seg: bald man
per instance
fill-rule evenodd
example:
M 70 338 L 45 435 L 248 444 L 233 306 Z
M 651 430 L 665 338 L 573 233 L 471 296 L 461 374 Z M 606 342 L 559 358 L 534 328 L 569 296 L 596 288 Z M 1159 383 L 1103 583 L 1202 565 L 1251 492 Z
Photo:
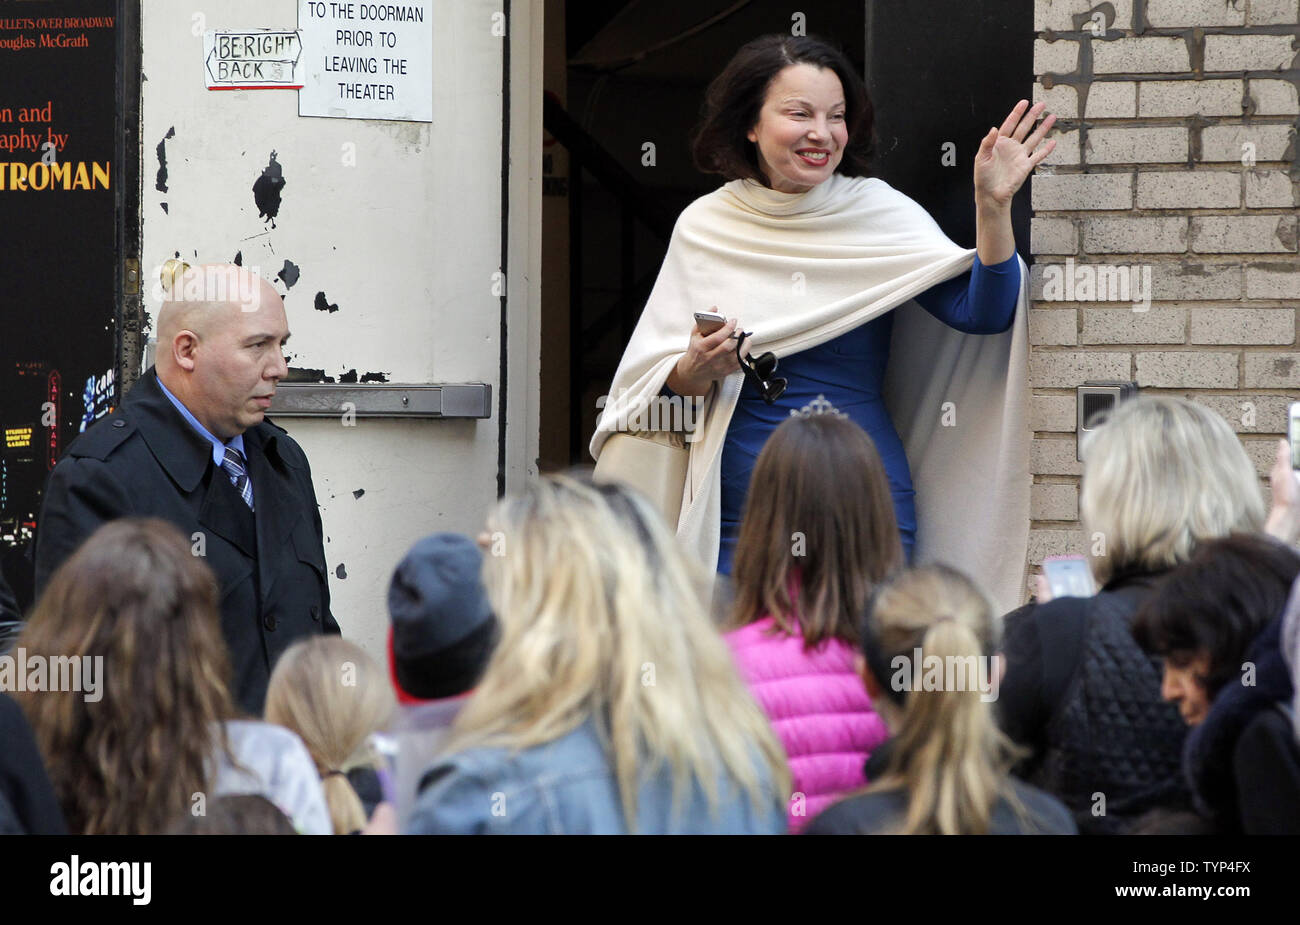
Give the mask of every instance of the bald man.
M 297 638 L 340 631 L 331 613 L 320 518 L 307 459 L 296 441 L 264 417 L 278 383 L 288 372 L 282 350 L 290 334 L 282 299 L 270 284 L 240 266 L 185 267 L 175 278 L 159 312 L 156 367 L 147 370 L 116 411 L 73 441 L 49 477 L 36 538 L 36 586 L 39 594 L 55 569 L 101 524 L 123 516 L 156 516 L 174 522 L 191 540 L 193 554 L 203 557 L 217 575 L 223 632 L 230 651 L 233 695 L 240 708 L 260 716 L 271 671 L 279 655 Z

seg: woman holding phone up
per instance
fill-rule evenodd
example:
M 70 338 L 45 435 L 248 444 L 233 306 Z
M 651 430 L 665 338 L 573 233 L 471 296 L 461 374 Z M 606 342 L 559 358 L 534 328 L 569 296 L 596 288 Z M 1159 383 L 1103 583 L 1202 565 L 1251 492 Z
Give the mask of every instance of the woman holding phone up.
M 765 439 L 789 413 L 823 396 L 867 431 L 884 459 L 904 549 L 927 559 L 943 557 L 983 576 L 1008 608 L 1021 600 L 1028 521 L 1028 451 L 1025 390 L 1024 269 L 1016 254 L 1010 215 L 1011 198 L 1055 143 L 1041 144 L 1055 117 L 1035 125 L 1044 107 L 1023 101 L 979 143 L 974 172 L 978 246 L 973 252 L 954 245 L 918 204 L 867 173 L 872 134 L 872 106 L 862 81 L 843 54 L 817 39 L 774 35 L 746 44 L 710 86 L 693 152 L 697 166 L 730 182 L 687 207 L 677 222 L 660 275 L 620 365 L 591 448 L 597 458 L 605 439 L 662 395 L 700 399 L 677 532 L 703 562 L 728 575 L 751 473 Z M 709 335 L 692 317 L 699 311 L 717 311 L 730 320 Z

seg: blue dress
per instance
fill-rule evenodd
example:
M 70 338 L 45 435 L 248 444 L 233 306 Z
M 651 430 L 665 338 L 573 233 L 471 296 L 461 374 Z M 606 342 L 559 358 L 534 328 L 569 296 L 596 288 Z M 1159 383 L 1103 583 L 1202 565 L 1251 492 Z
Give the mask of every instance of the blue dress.
M 873 440 L 887 472 L 904 551 L 910 563 L 916 536 L 914 493 L 905 450 L 885 406 L 882 393 L 894 317 L 892 311 L 820 345 L 779 359 L 776 376 L 789 380 L 785 394 L 772 405 L 766 404 L 753 381 L 747 375 L 723 445 L 721 464 L 721 540 L 717 570 L 729 576 L 752 470 L 767 438 L 780 423 L 820 395 L 861 426 Z M 995 334 L 1007 330 L 1013 321 L 1020 280 L 1015 254 L 1004 262 L 986 268 L 976 256 L 972 270 L 935 286 L 915 298 L 935 318 L 961 331 L 974 334 Z

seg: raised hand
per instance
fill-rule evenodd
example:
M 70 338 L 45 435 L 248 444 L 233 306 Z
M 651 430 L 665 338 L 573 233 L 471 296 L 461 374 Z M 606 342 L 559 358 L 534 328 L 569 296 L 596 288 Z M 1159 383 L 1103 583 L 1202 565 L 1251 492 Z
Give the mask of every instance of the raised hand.
M 1057 119 L 1049 113 L 1035 130 L 1033 125 L 1045 111 L 1045 103 L 1039 103 L 1029 107 L 1028 100 L 1020 100 L 999 128 L 992 128 L 982 141 L 974 159 L 974 180 L 976 201 L 1005 208 L 1034 168 L 1056 147 L 1055 139 L 1040 144 Z

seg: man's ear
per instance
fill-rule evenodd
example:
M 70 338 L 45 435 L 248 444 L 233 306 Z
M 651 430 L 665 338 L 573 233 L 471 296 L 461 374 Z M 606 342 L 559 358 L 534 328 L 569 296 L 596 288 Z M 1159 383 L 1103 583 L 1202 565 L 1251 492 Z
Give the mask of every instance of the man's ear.
M 182 330 L 173 338 L 172 345 L 173 359 L 178 367 L 188 372 L 192 372 L 195 367 L 195 357 L 199 344 L 199 338 L 195 333 L 189 330 Z

